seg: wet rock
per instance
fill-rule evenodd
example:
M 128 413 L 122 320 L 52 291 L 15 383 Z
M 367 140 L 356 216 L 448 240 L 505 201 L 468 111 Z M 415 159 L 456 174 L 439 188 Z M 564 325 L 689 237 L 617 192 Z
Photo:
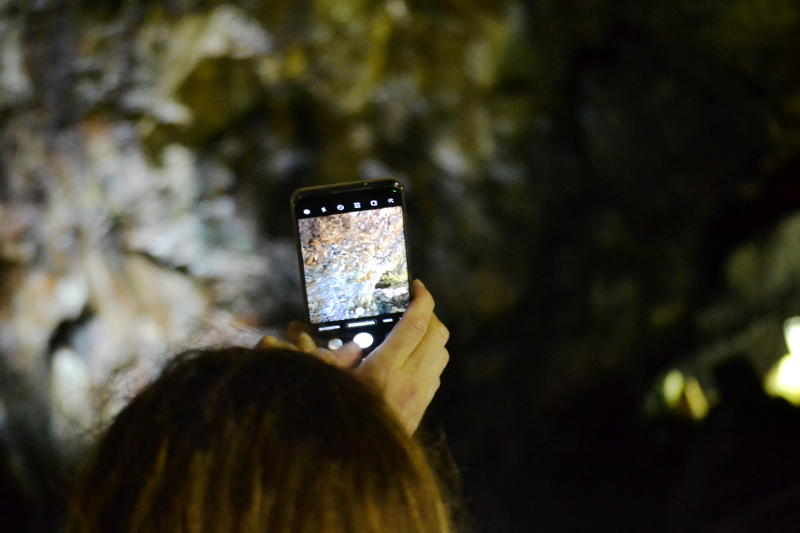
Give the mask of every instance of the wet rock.
M 21 19 L 7 19 L 0 21 L 0 109 L 16 105 L 21 105 L 30 97 L 31 83 L 24 62 L 24 48 L 22 37 L 23 30 Z
M 404 309 L 409 296 L 408 287 L 406 253 L 402 214 L 399 208 L 385 208 L 330 216 L 299 219 L 299 235 L 304 263 L 305 281 L 311 321 L 316 323 L 351 319 L 363 316 L 372 316 Z M 381 236 L 376 243 L 375 235 Z
M 125 97 L 126 104 L 130 109 L 146 114 L 140 126 L 147 135 L 160 134 L 159 140 L 176 131 L 155 132 L 158 125 L 178 125 L 190 139 L 201 139 L 222 129 L 251 106 L 258 94 L 258 81 L 252 59 L 261 57 L 272 49 L 272 40 L 263 27 L 239 8 L 226 3 L 206 13 L 197 13 L 174 19 L 155 13 L 146 19 L 143 26 L 137 34 L 134 77 L 136 84 Z
M 797 307 L 798 18 L 793 7 L 768 2 L 591 3 L 578 7 L 554 2 L 313 2 L 299 11 L 295 3 L 107 2 L 40 2 L 4 6 L 0 23 L 0 351 L 13 370 L 27 375 L 40 391 L 89 388 L 90 421 L 105 421 L 160 365 L 160 356 L 189 343 L 217 344 L 221 338 L 251 345 L 261 325 L 299 318 L 301 299 L 291 224 L 285 204 L 295 187 L 392 174 L 407 183 L 409 245 L 416 273 L 437 295 L 437 310 L 451 330 L 454 355 L 440 399 L 460 455 L 470 460 L 472 501 L 486 501 L 489 529 L 533 530 L 542 525 L 515 521 L 531 500 L 528 494 L 507 492 L 510 478 L 528 486 L 540 474 L 531 443 L 547 436 L 538 417 L 545 408 L 557 412 L 583 391 L 610 382 L 621 403 L 635 407 L 642 381 L 677 361 L 710 368 L 734 352 L 752 351 L 760 371 L 785 350 L 779 326 Z M 358 265 L 359 276 L 371 277 L 354 296 L 373 300 L 378 310 L 394 309 L 398 282 L 390 260 L 379 271 Z M 560 500 L 590 507 L 600 500 L 585 484 Z M 584 513 L 564 529 L 587 530 L 582 517 L 608 517 L 612 505 Z M 62 437 L 67 420 L 34 411 Z M 568 468 L 585 459 L 561 454 Z M 566 515 L 543 503 L 542 514 Z M 494 468 L 499 449 L 506 459 L 501 469 Z

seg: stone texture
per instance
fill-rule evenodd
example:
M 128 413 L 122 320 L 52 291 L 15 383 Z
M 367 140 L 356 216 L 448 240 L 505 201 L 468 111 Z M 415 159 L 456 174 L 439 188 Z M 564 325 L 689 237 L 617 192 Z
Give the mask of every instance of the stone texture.
M 55 442 L 80 442 L 85 428 L 100 425 L 156 371 L 163 356 L 194 343 L 252 342 L 261 327 L 278 327 L 302 315 L 295 252 L 286 202 L 296 187 L 389 175 L 408 184 L 410 264 L 437 296 L 437 311 L 450 328 L 452 361 L 436 404 L 464 471 L 470 505 L 479 523 L 496 531 L 535 530 L 558 524 L 559 530 L 585 531 L 600 522 L 615 530 L 655 529 L 678 482 L 654 464 L 679 472 L 690 444 L 683 425 L 664 427 L 645 405 L 666 370 L 680 366 L 713 394 L 715 366 L 742 354 L 760 372 L 784 352 L 781 322 L 797 312 L 797 221 L 800 175 L 799 9 L 791 2 L 537 2 L 377 2 L 315 0 L 307 3 L 178 1 L 86 2 L 0 2 L 0 377 L 5 451 L 29 450 L 18 435 L 38 435 L 44 455 Z M 20 476 L 37 487 L 39 455 L 21 453 Z M 44 488 L 13 508 L 46 508 Z M 645 477 L 664 490 L 654 491 L 639 482 Z

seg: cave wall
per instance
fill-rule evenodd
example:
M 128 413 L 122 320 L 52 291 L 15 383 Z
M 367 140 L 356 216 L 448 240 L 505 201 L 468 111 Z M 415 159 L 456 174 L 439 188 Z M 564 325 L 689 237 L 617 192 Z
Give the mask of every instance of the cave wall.
M 75 2 L 38 0 L 0 3 L 0 353 L 4 379 L 2 388 L 4 450 L 32 450 L 22 435 L 32 434 L 45 454 L 72 458 L 135 389 L 152 377 L 168 354 L 195 343 L 252 342 L 261 331 L 280 329 L 303 314 L 287 199 L 296 187 L 392 175 L 408 185 L 412 268 L 437 295 L 438 311 L 450 328 L 452 361 L 430 422 L 444 427 L 465 473 L 465 494 L 478 523 L 505 532 L 556 521 L 547 493 L 558 472 L 540 472 L 538 456 L 564 466 L 584 451 L 549 444 L 585 436 L 551 422 L 577 410 L 596 417 L 600 434 L 617 420 L 631 432 L 659 375 L 677 365 L 713 389 L 713 368 L 730 357 L 743 356 L 762 373 L 784 352 L 781 323 L 798 310 L 797 244 L 800 240 L 800 47 L 800 7 L 794 2 L 486 2 L 325 1 L 228 3 L 196 0 Z M 40 479 L 38 456 L 28 453 L 9 479 Z M 590 503 L 614 459 L 589 480 L 564 482 L 564 487 L 582 486 Z M 25 509 L 50 505 L 48 493 L 30 489 Z M 651 495 L 644 510 L 657 516 L 670 496 Z M 628 494 L 642 488 L 620 482 Z

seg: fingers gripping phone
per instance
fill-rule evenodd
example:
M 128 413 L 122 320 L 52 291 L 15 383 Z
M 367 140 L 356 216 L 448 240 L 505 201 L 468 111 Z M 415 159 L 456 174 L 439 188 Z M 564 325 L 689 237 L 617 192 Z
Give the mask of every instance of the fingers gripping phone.
M 308 320 L 314 334 L 332 349 L 348 341 L 355 341 L 367 353 L 379 345 L 408 306 L 410 299 L 410 282 L 406 237 L 403 186 L 395 180 L 386 179 L 298 189 L 292 196 L 291 205 L 296 237 L 301 279 Z

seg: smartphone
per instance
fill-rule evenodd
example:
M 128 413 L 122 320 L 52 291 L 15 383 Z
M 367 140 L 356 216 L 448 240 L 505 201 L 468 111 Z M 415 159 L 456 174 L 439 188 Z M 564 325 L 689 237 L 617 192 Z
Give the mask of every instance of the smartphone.
M 308 322 L 317 340 L 333 349 L 349 341 L 357 342 L 365 355 L 380 344 L 406 309 L 411 299 L 403 187 L 397 180 L 381 179 L 298 189 L 293 194 L 291 200 L 302 286 Z

